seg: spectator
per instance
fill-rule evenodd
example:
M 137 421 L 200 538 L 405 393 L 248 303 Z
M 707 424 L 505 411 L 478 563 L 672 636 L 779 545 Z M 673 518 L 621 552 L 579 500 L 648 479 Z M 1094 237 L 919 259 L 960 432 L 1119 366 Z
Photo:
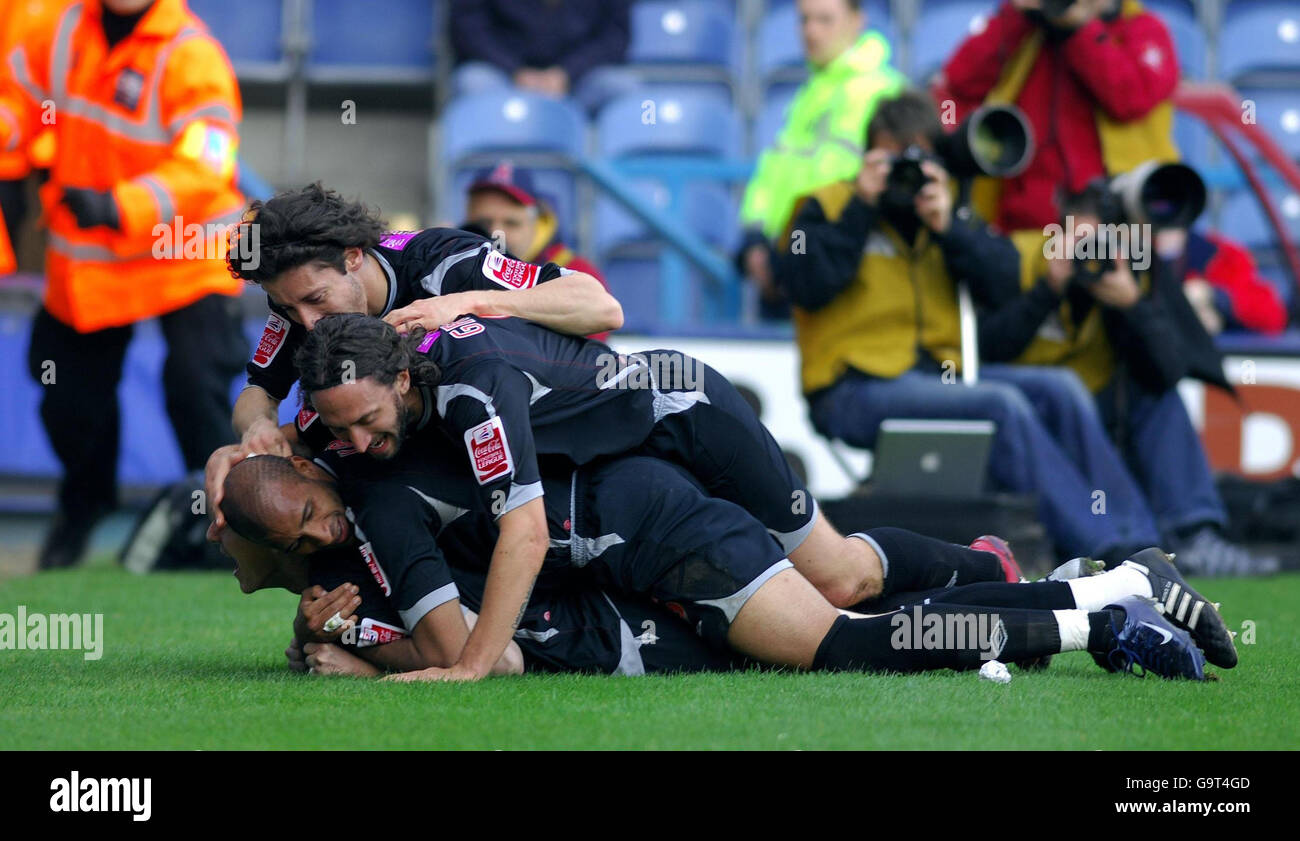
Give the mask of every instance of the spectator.
M 516 168 L 511 161 L 503 161 L 477 173 L 468 189 L 467 226 L 478 230 L 483 236 L 491 238 L 512 255 L 526 262 L 542 265 L 549 263 L 591 275 L 607 288 L 605 281 L 594 265 L 579 255 L 560 239 L 558 219 L 552 209 L 538 197 L 531 174 L 525 169 Z M 603 342 L 608 336 L 608 331 L 589 336 Z
M 1213 336 L 1225 329 L 1277 334 L 1286 329 L 1288 314 L 1277 289 L 1259 273 L 1253 257 L 1241 245 L 1218 234 L 1204 234 L 1184 229 L 1167 229 L 1156 234 L 1156 249 L 1161 258 L 1171 263 L 1176 274 L 1182 277 L 1184 291 L 1205 328 Z
M 824 184 L 841 179 L 852 179 L 861 164 L 862 142 L 868 120 L 880 99 L 897 94 L 903 88 L 905 79 L 889 65 L 890 46 L 883 36 L 874 31 L 862 31 L 866 21 L 859 0 L 798 0 L 802 39 L 811 75 L 796 93 L 775 144 L 762 152 L 744 196 L 740 214 L 746 233 L 739 255 L 740 271 L 757 285 L 765 318 L 789 318 L 789 306 L 772 279 L 772 240 L 784 231 L 797 197 Z
M 609 99 L 637 88 L 637 78 L 629 69 L 619 66 L 625 62 L 629 39 L 629 0 L 453 0 L 451 7 L 451 38 L 459 64 L 452 83 L 455 96 L 470 95 L 511 85 L 557 97 L 572 95 L 591 112 Z
M 134 322 L 158 316 L 170 350 L 162 370 L 167 406 L 188 469 L 199 469 L 213 449 L 231 441 L 229 391 L 246 349 L 238 318 L 239 283 L 225 270 L 222 235 L 172 241 L 172 232 L 195 226 L 218 226 L 238 219 L 244 200 L 234 186 L 240 101 L 234 76 L 224 52 L 182 0 L 104 0 L 54 8 L 33 23 L 4 61 L 11 73 L 0 79 L 0 149 L 26 145 L 36 137 L 53 102 L 56 157 L 41 195 L 49 231 L 44 302 L 34 319 L 29 354 L 30 373 L 42 389 L 41 418 L 63 468 L 57 517 L 38 559 L 42 568 L 72 565 L 80 558 L 94 524 L 116 505 L 116 472 L 120 422 L 116 391 Z
M 970 388 L 957 382 L 961 361 L 956 279 L 968 280 L 974 300 L 994 310 L 1017 296 L 1021 260 L 1012 242 L 991 232 L 965 209 L 954 214 L 946 173 L 931 159 L 921 164 L 930 181 L 915 196 L 890 183 L 891 162 L 910 145 L 930 153 L 942 129 L 932 100 L 916 91 L 880 103 L 867 131 L 867 151 L 855 181 L 840 181 L 816 190 L 798 205 L 790 231 L 804 248 L 786 246 L 775 262 L 777 280 L 793 302 L 803 388 L 816 430 L 859 447 L 873 447 L 881 420 L 892 417 L 987 419 L 996 423 L 989 475 L 998 489 L 1039 494 L 1040 517 L 1064 556 L 1089 555 L 1117 563 L 1135 550 L 1158 543 L 1159 537 L 1102 425 L 1077 377 L 1068 370 L 990 364 L 981 367 L 981 381 Z M 1093 514 L 1093 490 L 1105 487 L 1109 498 L 1106 518 Z
M 1078 412 L 1095 407 L 1131 472 L 1132 481 L 1118 474 L 1094 487 L 1105 492 L 1107 515 L 1115 513 L 1115 488 L 1136 482 L 1140 497 L 1124 503 L 1152 518 L 1162 538 L 1161 545 L 1178 555 L 1179 568 L 1196 575 L 1264 575 L 1278 570 L 1277 558 L 1258 557 L 1222 538 L 1226 515 L 1202 447 L 1175 385 L 1187 375 L 1227 389 L 1222 360 L 1185 298 L 1172 268 L 1154 255 L 1149 270 L 1134 270 L 1127 259 L 1095 253 L 1102 261 L 1089 271 L 1087 262 L 1070 256 L 1088 251 L 1076 247 L 1076 242 L 1101 239 L 1097 226 L 1109 217 L 1107 187 L 1095 184 L 1064 200 L 1060 243 L 1046 242 L 1041 233 L 1025 231 L 1013 238 L 1022 256 L 1021 293 L 984 317 L 980 326 L 980 354 L 990 360 L 1019 362 L 1028 371 L 1047 364 L 1074 370 L 1091 394 L 1080 394 Z M 1135 266 L 1145 259 L 1131 243 Z
M 974 197 L 979 210 L 1005 231 L 1045 227 L 1060 219 L 1059 200 L 1066 192 L 1078 192 L 1099 175 L 1124 173 L 1145 160 L 1173 161 L 1178 158 L 1171 136 L 1173 110 L 1169 100 L 1178 82 L 1178 67 L 1169 32 L 1158 18 L 1130 0 L 1076 0 L 1061 17 L 1049 19 L 1040 10 L 1040 0 L 1005 0 L 983 30 L 961 44 L 946 65 L 935 87 L 936 98 L 955 100 L 958 119 L 983 102 L 1015 103 L 1027 114 L 1036 139 L 1036 152 L 1026 171 L 1002 182 L 983 181 Z

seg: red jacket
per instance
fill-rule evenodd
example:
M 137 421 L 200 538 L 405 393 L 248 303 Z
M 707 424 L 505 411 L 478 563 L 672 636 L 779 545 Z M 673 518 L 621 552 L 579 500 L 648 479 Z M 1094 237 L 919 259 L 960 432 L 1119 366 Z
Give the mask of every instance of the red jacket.
M 1269 334 L 1279 333 L 1287 327 L 1288 314 L 1277 290 L 1260 275 L 1251 254 L 1240 245 L 1219 235 L 1204 235 L 1190 231 L 1186 255 L 1186 270 L 1184 281 L 1203 276 L 1217 291 L 1216 304 L 1229 326 Z
M 1004 231 L 1041 227 L 1059 220 L 1058 203 L 1061 193 L 1081 190 L 1090 179 L 1106 174 L 1093 110 L 1099 107 L 1115 120 L 1126 121 L 1140 118 L 1173 94 L 1180 73 L 1171 39 L 1163 23 L 1151 13 L 1143 12 L 1129 18 L 1095 19 L 1057 42 L 1049 33 L 1016 101 L 1033 126 L 1037 147 L 1033 161 L 1023 174 L 1003 182 L 998 223 Z M 973 35 L 961 44 L 945 66 L 935 94 L 942 100 L 951 96 L 957 106 L 959 118 L 980 105 L 998 81 L 1004 65 L 1023 40 L 1038 26 L 1030 18 L 1005 1 L 981 33 Z

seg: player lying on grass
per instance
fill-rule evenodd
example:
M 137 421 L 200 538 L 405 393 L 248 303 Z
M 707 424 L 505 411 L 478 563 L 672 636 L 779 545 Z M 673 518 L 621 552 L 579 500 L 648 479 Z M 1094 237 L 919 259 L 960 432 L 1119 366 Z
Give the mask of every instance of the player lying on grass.
M 1066 582 L 988 583 L 952 588 L 909 608 L 870 618 L 836 610 L 794 569 L 761 525 L 729 501 L 708 497 L 685 470 L 661 460 L 631 456 L 582 467 L 575 475 L 563 540 L 554 539 L 542 586 L 566 592 L 583 586 L 573 574 L 583 569 L 600 588 L 670 604 L 707 642 L 768 664 L 806 669 L 907 671 L 977 668 L 992 657 L 1021 661 L 1073 650 L 1089 650 L 1114 669 L 1151 671 L 1165 676 L 1203 679 L 1203 657 L 1190 636 L 1158 613 L 1148 593 L 1186 593 L 1196 621 L 1184 610 L 1170 613 L 1171 620 L 1192 629 L 1217 665 L 1235 666 L 1235 649 L 1217 613 L 1187 587 L 1160 549 L 1147 550 L 1110 573 Z M 461 618 L 456 589 L 434 537 L 449 514 L 453 523 L 477 517 L 478 550 L 468 546 L 464 560 L 482 565 L 481 549 L 494 542 L 490 517 L 459 509 L 422 462 L 389 466 L 382 478 L 346 484 L 350 509 L 324 469 L 306 460 L 261 457 L 237 463 L 227 478 L 227 516 L 231 529 L 259 544 L 297 552 L 354 546 L 382 582 L 405 581 L 416 573 L 433 595 L 397 594 L 399 613 L 412 601 L 422 610 L 430 603 L 450 623 Z M 471 631 L 461 626 L 452 637 L 429 647 L 446 662 Z M 400 676 L 415 680 L 446 679 L 450 669 L 436 666 Z M 337 598 L 314 612 L 317 619 L 333 606 L 341 615 L 357 605 Z M 619 505 L 625 491 L 639 494 L 639 506 Z M 442 621 L 420 616 L 436 632 Z M 583 523 L 601 538 L 584 537 Z
M 369 313 L 402 327 L 424 325 L 431 329 L 464 313 L 485 313 L 520 316 L 560 331 L 581 335 L 617 329 L 622 323 L 622 308 L 595 277 L 549 264 L 538 266 L 507 258 L 481 236 L 449 227 L 413 232 L 386 232 L 376 211 L 315 184 L 252 203 L 233 233 L 255 247 L 231 251 L 227 266 L 234 275 L 262 286 L 272 313 L 248 367 L 248 385 L 237 399 L 232 420 L 246 452 L 289 454 L 288 443 L 280 436 L 277 408 L 298 378 L 292 364 L 293 353 L 318 318 L 327 313 Z M 218 500 L 220 487 L 208 489 L 210 499 Z
M 317 322 L 295 357 L 301 387 L 333 434 L 376 460 L 393 458 L 409 440 L 458 460 L 463 473 L 477 481 L 477 505 L 499 518 L 500 536 L 495 548 L 481 615 L 454 675 L 468 680 L 484 674 L 509 639 L 511 624 L 541 566 L 547 543 L 538 457 L 561 457 L 578 464 L 617 454 L 642 454 L 670 460 L 688 469 L 711 495 L 734 502 L 761 522 L 802 575 L 835 606 L 850 607 L 888 594 L 890 583 L 880 547 L 868 536 L 843 537 L 827 522 L 765 428 L 730 382 L 702 363 L 672 350 L 620 356 L 600 343 L 564 336 L 523 320 L 464 317 L 433 332 L 401 336 L 382 320 L 358 315 L 330 315 Z M 990 564 L 976 581 L 1001 577 Z M 952 573 L 927 585 L 943 586 Z
M 492 251 L 490 242 L 472 233 L 443 228 L 384 237 L 377 217 L 362 204 L 348 202 L 316 185 L 253 204 L 233 236 L 259 242 L 256 265 L 233 255 L 228 265 L 233 274 L 264 286 L 274 313 L 249 365 L 249 383 L 236 404 L 234 424 L 242 439 L 242 453 L 289 454 L 289 444 L 275 427 L 276 408 L 297 377 L 292 360 L 295 350 L 323 316 L 347 312 L 379 315 L 403 331 L 434 327 L 463 314 L 518 315 L 559 331 L 580 334 L 618 327 L 623 317 L 617 303 L 587 275 L 569 275 L 553 265 L 533 266 Z M 837 605 L 850 606 L 884 594 L 886 572 L 875 549 L 864 541 L 844 538 L 818 513 L 815 502 L 793 477 L 778 448 L 731 385 L 712 370 L 698 367 L 705 380 L 698 389 L 663 386 L 653 414 L 676 415 L 659 424 L 658 447 L 682 451 L 714 493 L 736 498 L 781 537 L 795 563 Z M 697 451 L 717 448 L 722 442 L 738 454 L 725 477 Z M 623 391 L 645 372 L 618 370 L 606 384 L 613 391 Z M 221 526 L 221 472 L 211 473 L 207 491 Z M 1018 570 L 1010 570 L 970 580 L 1018 580 Z M 487 623 L 501 633 L 504 615 Z M 588 416 L 599 426 L 607 419 L 589 411 Z M 556 335 L 544 330 L 529 341 Z M 614 421 L 641 425 L 625 416 Z M 694 368 L 696 361 L 676 355 Z M 696 440 L 671 440 L 684 434 Z M 608 362 L 617 362 L 605 347 Z

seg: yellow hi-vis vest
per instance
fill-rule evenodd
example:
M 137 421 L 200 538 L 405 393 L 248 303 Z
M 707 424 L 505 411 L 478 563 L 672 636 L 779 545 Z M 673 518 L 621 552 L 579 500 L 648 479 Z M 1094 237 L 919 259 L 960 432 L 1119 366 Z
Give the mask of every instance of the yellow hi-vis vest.
M 1096 394 L 1112 379 L 1115 369 L 1115 355 L 1104 326 L 1101 304 L 1094 305 L 1080 324 L 1076 325 L 1068 299 L 1063 298 L 1058 309 L 1046 318 L 1031 342 L 1015 361 L 1019 364 L 1065 366 L 1073 369 L 1088 389 Z M 1012 233 L 1011 239 L 1021 256 L 1020 286 L 1023 292 L 1030 291 L 1047 271 L 1047 259 L 1044 253 L 1047 237 L 1039 230 L 1031 229 Z
M 923 226 L 914 245 L 909 246 L 890 226 L 881 223 L 868 235 L 853 283 L 826 306 L 812 313 L 795 306 L 793 314 L 797 342 L 800 348 L 802 389 L 806 394 L 831 385 L 850 368 L 877 377 L 893 378 L 916 365 L 919 349 L 927 352 L 938 362 L 952 361 L 954 371 L 960 371 L 960 325 L 955 282 L 948 276 L 940 246 Z M 809 194 L 818 200 L 828 220 L 837 221 L 854 193 L 853 181 L 832 183 Z
M 1180 161 L 1180 155 L 1172 137 L 1174 108 L 1170 102 L 1165 101 L 1156 106 L 1144 116 L 1127 122 L 1121 122 L 1111 118 L 1101 107 L 1095 108 L 1095 118 L 1105 167 L 1109 176 L 1124 173 L 1149 160 L 1156 160 L 1163 163 Z M 984 100 L 985 104 L 1015 104 L 1042 47 L 1043 33 L 1036 29 L 1013 52 L 997 82 Z M 979 217 L 990 222 L 996 222 L 1000 191 L 1000 180 L 981 176 L 972 181 L 971 206 Z M 1127 19 L 1144 11 L 1138 0 L 1124 0 L 1120 14 Z

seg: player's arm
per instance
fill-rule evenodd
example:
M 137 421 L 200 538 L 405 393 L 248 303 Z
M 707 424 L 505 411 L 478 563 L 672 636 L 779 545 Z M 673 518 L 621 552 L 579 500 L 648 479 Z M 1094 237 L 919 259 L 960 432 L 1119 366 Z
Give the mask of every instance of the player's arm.
M 426 614 L 417 625 L 409 638 L 357 650 L 357 655 L 376 667 L 392 672 L 416 671 L 433 667 L 450 667 L 456 662 L 469 636 L 471 626 L 457 599 L 442 605 Z M 523 673 L 522 651 L 512 640 L 491 671 L 491 675 L 514 675 Z
M 477 295 L 470 313 L 486 316 L 511 316 L 533 321 L 556 331 L 573 335 L 584 335 L 616 330 L 623 325 L 623 312 L 620 304 L 593 275 L 581 272 L 571 272 L 523 291 L 491 290 L 466 294 Z
M 475 680 L 488 675 L 509 644 L 526 608 L 537 576 L 540 572 L 549 543 L 543 500 L 537 497 L 501 516 L 498 521 L 499 535 L 489 567 L 480 617 L 470 634 L 459 659 L 448 671 L 447 679 Z
M 420 252 L 432 275 L 440 277 L 432 297 L 419 300 L 384 317 L 402 333 L 419 326 L 431 331 L 463 314 L 509 316 L 528 319 L 561 333 L 584 335 L 618 329 L 624 323 L 621 305 L 593 275 L 548 264 L 538 266 L 493 250 L 491 242 L 468 234 L 450 241 L 429 235 L 427 241 L 414 241 L 410 247 Z
M 276 399 L 260 386 L 251 384 L 241 391 L 235 403 L 232 415 L 232 423 L 236 435 L 240 437 L 242 447 L 247 452 L 281 455 L 289 455 L 289 446 L 281 432 L 278 417 L 280 400 Z

